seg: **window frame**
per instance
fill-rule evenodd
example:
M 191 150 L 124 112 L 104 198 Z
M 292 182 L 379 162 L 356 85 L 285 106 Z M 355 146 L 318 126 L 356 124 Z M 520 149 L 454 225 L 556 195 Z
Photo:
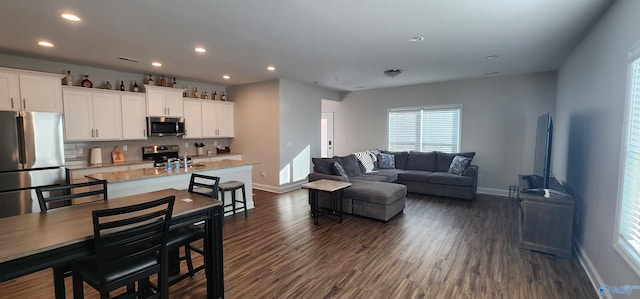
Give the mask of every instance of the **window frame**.
M 461 152 L 463 135 L 462 137 L 462 119 L 463 117 L 462 104 L 453 104 L 451 105 L 435 105 L 425 106 L 405 107 L 401 107 L 389 108 L 387 111 L 387 149 L 392 151 L 391 145 L 390 130 L 391 132 L 390 123 L 390 115 L 392 112 L 405 111 L 412 111 L 435 110 L 443 110 L 458 109 L 458 131 L 457 150 L 450 153 Z
M 640 276 L 640 246 L 636 249 L 625 239 L 621 232 L 621 223 L 623 215 L 622 209 L 624 206 L 624 181 L 626 166 L 628 141 L 631 128 L 630 121 L 632 95 L 631 91 L 633 86 L 634 68 L 635 63 L 640 63 L 640 43 L 635 45 L 629 53 L 627 68 L 627 79 L 623 120 L 623 132 L 620 150 L 619 172 L 618 179 L 616 215 L 615 219 L 613 245 L 614 249 L 632 269 L 636 274 Z M 640 88 L 640 78 L 637 83 L 638 88 Z M 637 76 L 640 76 L 640 65 Z M 640 203 L 640 197 L 635 201 Z M 640 100 L 638 100 L 637 105 L 640 105 Z M 640 117 L 637 121 L 640 122 Z

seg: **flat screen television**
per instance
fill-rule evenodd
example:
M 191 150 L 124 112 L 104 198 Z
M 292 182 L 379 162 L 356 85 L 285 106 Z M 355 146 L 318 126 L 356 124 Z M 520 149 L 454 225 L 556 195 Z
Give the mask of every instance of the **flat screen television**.
M 537 125 L 534 164 L 534 173 L 538 186 L 529 186 L 530 188 L 539 189 L 537 191 L 543 191 L 541 189 L 549 189 L 550 180 L 551 152 L 553 129 L 553 125 L 552 118 L 550 113 L 546 113 L 538 117 Z

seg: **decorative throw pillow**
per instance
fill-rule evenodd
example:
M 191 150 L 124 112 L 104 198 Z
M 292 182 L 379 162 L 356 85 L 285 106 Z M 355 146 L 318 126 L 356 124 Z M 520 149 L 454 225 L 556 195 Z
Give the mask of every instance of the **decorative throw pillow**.
M 448 171 L 450 173 L 458 175 L 463 175 L 464 172 L 470 163 L 472 159 L 462 156 L 455 156 L 452 161 Z
M 337 159 L 340 163 L 350 178 L 356 177 L 362 175 L 363 173 L 361 170 L 359 161 L 358 160 L 354 154 L 350 154 L 350 155 L 342 157 L 338 157 Z
M 349 182 L 349 178 L 346 172 L 342 166 L 339 162 L 334 162 L 333 167 L 334 172 L 339 175 L 342 176 L 345 182 Z
M 312 162 L 314 166 L 314 171 L 320 173 L 332 175 L 336 173 L 334 171 L 333 169 L 333 165 L 336 160 L 335 158 L 312 158 Z
M 377 155 L 377 157 L 379 169 L 395 169 L 395 156 L 392 154 L 381 153 Z
M 354 154 L 360 163 L 364 168 L 366 174 L 367 173 L 372 172 L 374 169 L 374 161 L 375 159 L 369 151 L 363 151 L 365 152 L 360 152 L 354 153 Z

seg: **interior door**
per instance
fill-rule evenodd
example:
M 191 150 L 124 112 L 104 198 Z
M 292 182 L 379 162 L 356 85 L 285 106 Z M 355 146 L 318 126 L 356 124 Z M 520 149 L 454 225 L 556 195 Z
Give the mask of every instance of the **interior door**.
M 328 113 L 322 113 L 321 120 L 321 157 L 333 157 L 334 153 L 333 152 L 334 145 L 333 126 L 333 113 L 332 112 Z

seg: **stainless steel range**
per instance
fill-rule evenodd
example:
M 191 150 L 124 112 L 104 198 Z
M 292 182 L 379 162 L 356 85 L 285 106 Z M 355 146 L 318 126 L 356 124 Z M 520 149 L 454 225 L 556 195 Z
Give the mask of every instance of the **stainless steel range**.
M 180 158 L 179 153 L 179 145 L 156 145 L 152 146 L 142 146 L 142 156 L 143 160 L 154 160 L 154 167 L 166 167 L 168 161 L 172 161 Z M 188 158 L 188 163 L 190 162 L 190 158 Z

